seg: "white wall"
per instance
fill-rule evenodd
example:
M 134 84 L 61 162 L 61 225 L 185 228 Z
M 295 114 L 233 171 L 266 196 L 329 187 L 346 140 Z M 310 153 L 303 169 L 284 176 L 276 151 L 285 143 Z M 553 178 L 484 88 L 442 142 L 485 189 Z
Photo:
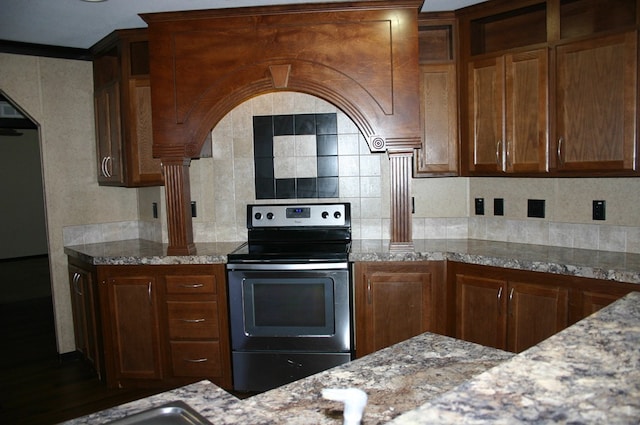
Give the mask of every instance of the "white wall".
M 137 190 L 131 189 L 99 187 L 97 183 L 96 171 L 93 105 L 93 83 L 91 62 L 18 55 L 0 53 L 0 88 L 39 124 L 43 171 L 48 240 L 58 348 L 61 353 L 75 350 L 67 271 L 67 261 L 63 251 L 63 226 L 138 220 L 137 199 Z

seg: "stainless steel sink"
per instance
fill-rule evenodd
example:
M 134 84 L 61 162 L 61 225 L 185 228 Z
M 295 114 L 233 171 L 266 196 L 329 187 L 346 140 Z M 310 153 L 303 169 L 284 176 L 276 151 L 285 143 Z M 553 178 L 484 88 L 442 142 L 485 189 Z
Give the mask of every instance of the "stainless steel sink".
M 181 401 L 176 401 L 158 406 L 124 418 L 109 422 L 109 425 L 205 425 L 213 425 L 209 421 L 188 405 Z

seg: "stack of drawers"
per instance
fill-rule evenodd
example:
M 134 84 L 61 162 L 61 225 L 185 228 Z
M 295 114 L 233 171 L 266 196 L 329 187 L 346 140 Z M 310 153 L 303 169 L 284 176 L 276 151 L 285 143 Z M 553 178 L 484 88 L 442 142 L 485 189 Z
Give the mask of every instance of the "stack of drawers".
M 210 378 L 219 377 L 223 374 L 221 358 L 219 312 L 216 275 L 193 275 L 177 276 L 167 275 L 166 280 L 166 300 L 171 361 L 174 377 L 191 377 Z

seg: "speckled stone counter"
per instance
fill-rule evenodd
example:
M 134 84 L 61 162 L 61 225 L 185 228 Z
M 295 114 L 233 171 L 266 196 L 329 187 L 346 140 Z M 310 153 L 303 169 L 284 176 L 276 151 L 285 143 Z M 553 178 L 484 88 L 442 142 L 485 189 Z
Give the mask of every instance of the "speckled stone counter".
M 95 424 L 117 419 L 127 415 L 175 400 L 183 400 L 215 424 L 264 424 L 271 423 L 340 425 L 342 421 L 342 404 L 321 398 L 322 388 L 338 388 L 357 387 L 367 392 L 369 399 L 365 414 L 366 425 L 385 423 L 402 413 L 420 406 L 424 401 L 453 388 L 474 376 L 512 357 L 511 353 L 443 336 L 426 333 L 349 363 L 255 396 L 240 400 L 207 382 L 201 382 L 71 421 L 68 424 Z
M 394 419 L 394 425 L 439 424 L 640 424 L 640 297 L 640 293 L 631 293 L 624 298 L 546 340 L 506 362 L 472 379 L 450 392 L 434 399 L 417 409 Z
M 361 240 L 353 241 L 350 256 L 350 261 L 437 261 L 448 260 L 466 263 L 493 266 L 513 269 L 560 274 L 640 284 L 640 254 L 580 249 L 466 239 L 458 240 L 414 240 L 414 252 L 390 252 L 389 241 L 379 240 Z
M 390 252 L 389 241 L 379 240 L 353 240 L 349 261 L 438 261 L 447 260 L 530 271 L 553 273 L 623 282 L 640 284 L 640 254 L 579 249 L 465 239 L 460 240 L 414 240 L 415 249 L 411 252 Z M 184 256 L 166 256 L 167 245 L 143 240 L 128 240 L 124 241 L 100 243 L 65 247 L 65 253 L 93 265 L 188 264 L 205 264 L 226 263 L 228 254 L 240 246 L 242 242 L 204 243 L 196 244 L 197 254 Z
M 342 405 L 320 398 L 321 388 L 354 386 L 366 390 L 369 398 L 362 425 L 389 423 L 397 425 L 448 424 L 639 424 L 640 417 L 640 292 L 631 294 L 526 351 L 516 355 L 437 335 L 425 334 L 341 366 L 241 401 L 208 382 L 201 382 L 67 422 L 74 425 L 103 423 L 175 400 L 183 400 L 215 424 L 341 424 Z
M 121 241 L 69 246 L 64 248 L 65 254 L 93 265 L 160 265 L 183 264 L 214 264 L 227 262 L 227 255 L 239 246 L 242 242 L 202 243 L 196 244 L 197 253 L 193 255 L 167 256 L 167 244 L 160 243 L 139 239 Z

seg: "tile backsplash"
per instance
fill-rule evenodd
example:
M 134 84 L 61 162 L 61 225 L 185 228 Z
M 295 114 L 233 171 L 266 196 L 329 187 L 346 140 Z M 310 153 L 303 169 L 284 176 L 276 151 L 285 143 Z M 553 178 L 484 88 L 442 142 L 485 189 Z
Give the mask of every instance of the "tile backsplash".
M 389 164 L 386 154 L 371 153 L 358 128 L 342 111 L 321 99 L 300 93 L 280 92 L 256 97 L 238 106 L 212 129 L 213 156 L 192 161 L 190 168 L 191 196 L 198 206 L 198 216 L 193 219 L 194 242 L 230 242 L 246 240 L 246 205 L 250 203 L 313 202 L 350 202 L 352 207 L 352 232 L 355 239 L 390 239 Z M 583 179 L 529 178 L 454 178 L 412 178 L 412 194 L 415 199 L 412 230 L 414 239 L 467 238 L 640 253 L 640 178 Z M 164 188 L 138 188 L 140 221 L 71 226 L 63 229 L 65 245 L 137 238 L 167 242 Z M 294 122 L 296 117 L 306 124 L 334 116 L 335 131 L 294 130 L 270 136 L 272 145 L 256 144 L 255 119 L 272 128 Z M 545 199 L 545 218 L 527 218 L 527 199 Z M 591 213 L 593 199 L 607 200 L 607 221 L 592 222 Z M 336 192 L 315 192 L 318 178 L 332 178 L 337 180 Z M 279 199 L 277 195 L 277 180 L 293 179 L 293 189 Z M 484 198 L 485 216 L 474 215 L 474 198 Z M 152 219 L 148 211 L 152 202 L 157 202 L 161 209 L 160 219 Z M 264 176 L 273 193 L 262 193 L 256 182 Z M 493 199 L 503 199 L 503 217 L 494 213 Z M 298 181 L 307 182 L 306 190 L 296 191 Z M 271 150 L 268 155 L 257 151 L 265 146 Z M 265 156 L 265 165 L 256 163 Z

